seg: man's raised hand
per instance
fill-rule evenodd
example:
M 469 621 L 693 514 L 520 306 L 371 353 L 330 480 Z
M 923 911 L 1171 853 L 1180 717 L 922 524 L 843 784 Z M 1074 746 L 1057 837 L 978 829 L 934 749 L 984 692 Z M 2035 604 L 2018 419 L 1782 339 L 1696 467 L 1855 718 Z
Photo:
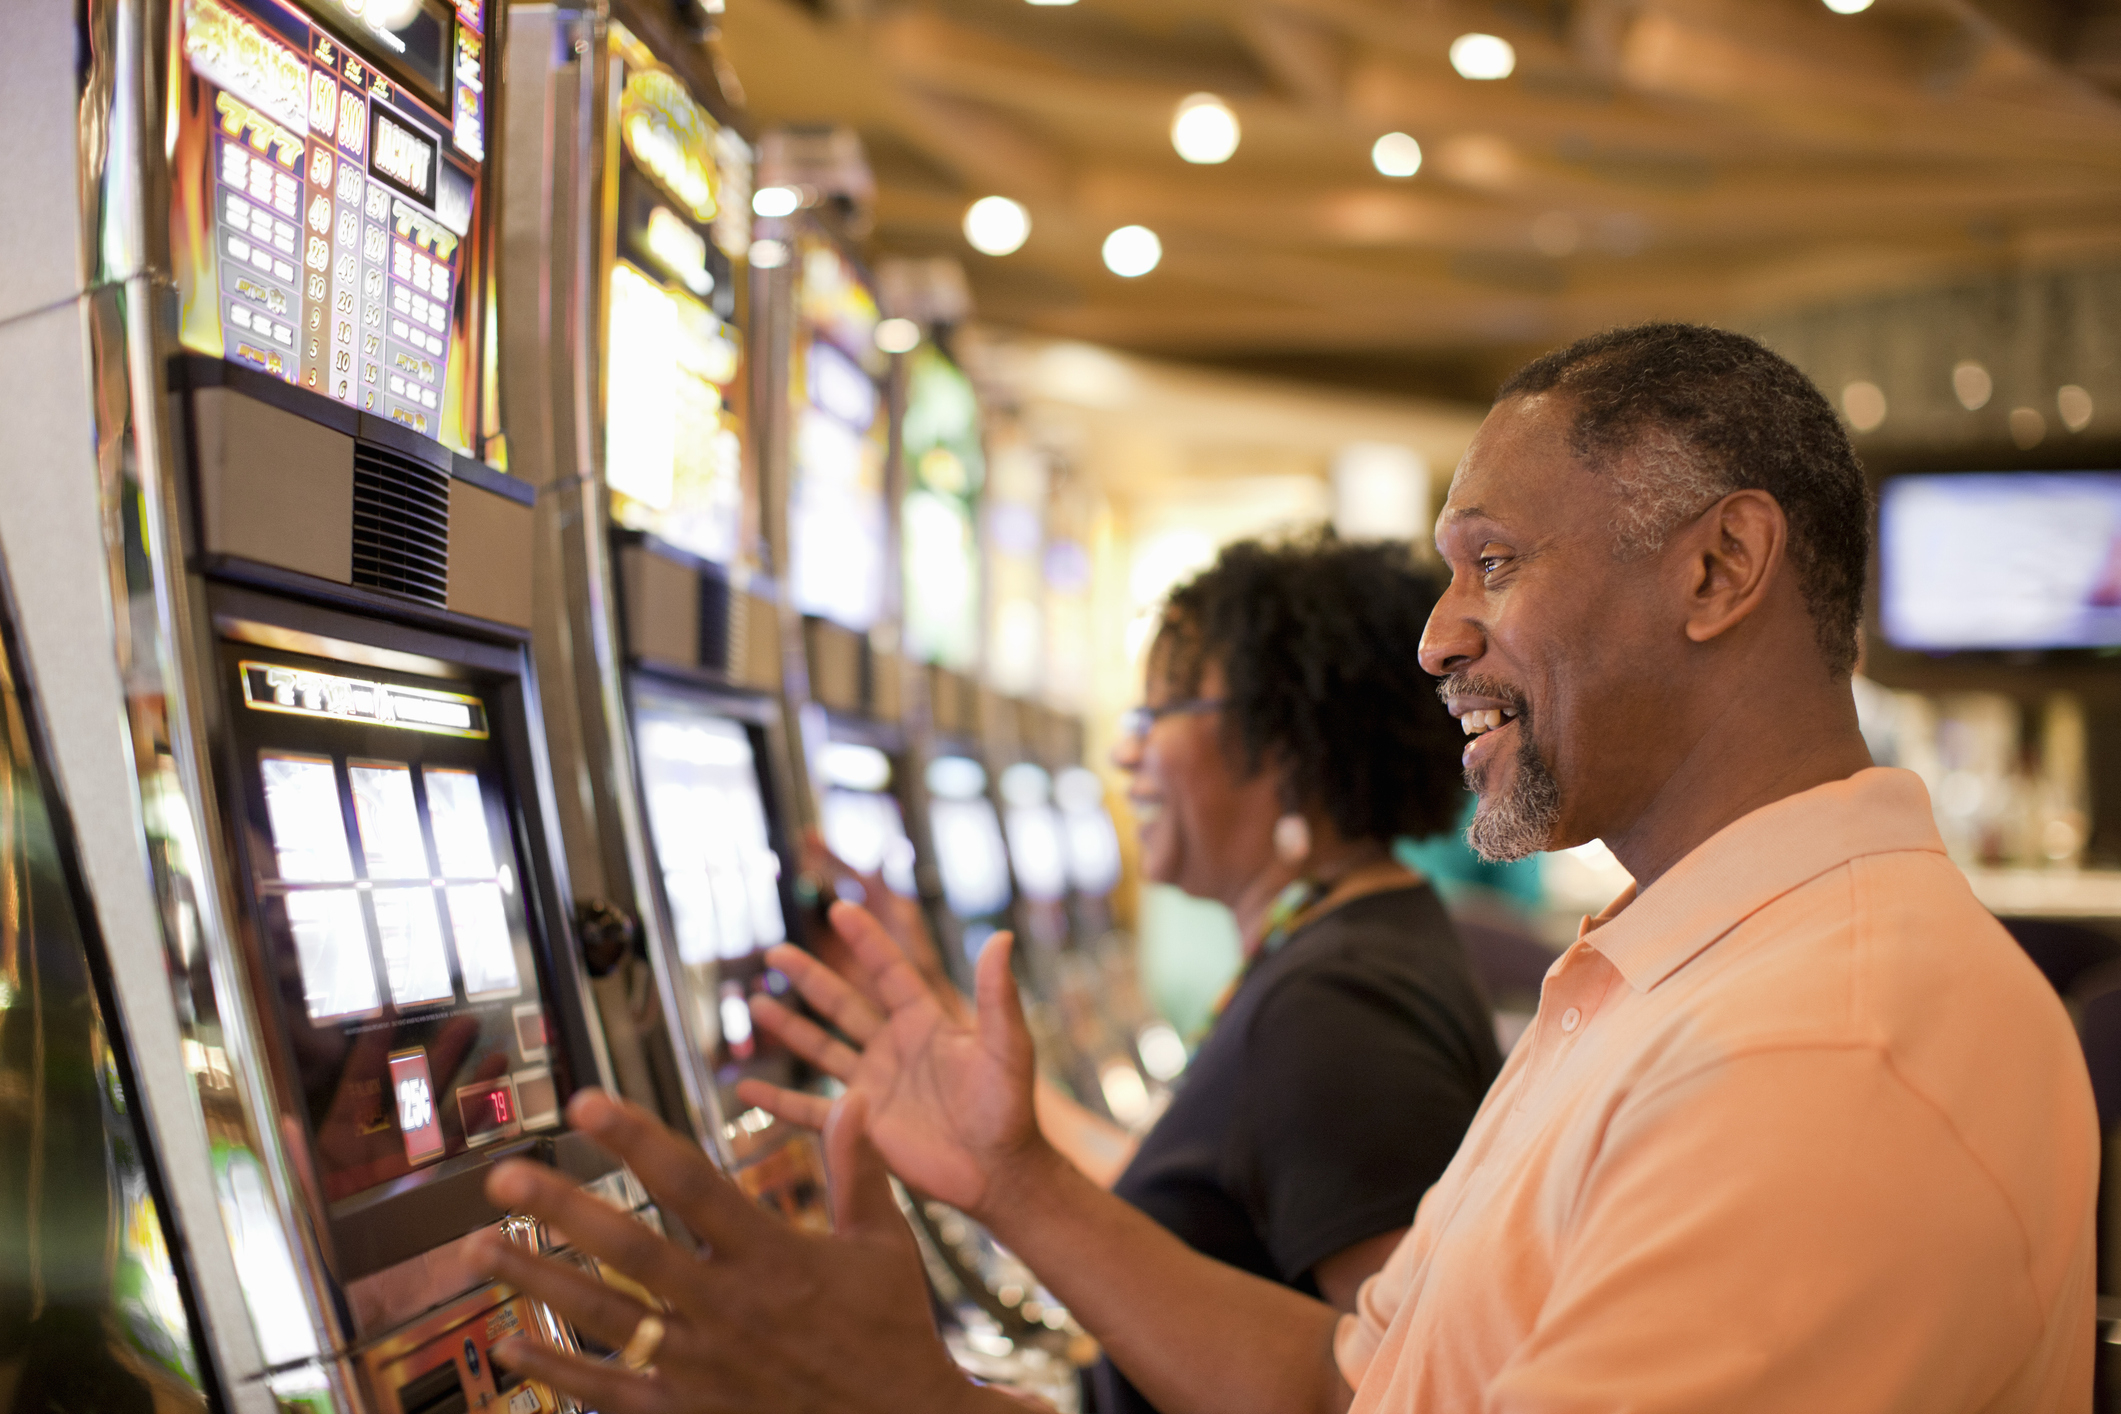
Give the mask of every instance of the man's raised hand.
M 969 1021 L 950 1015 L 875 918 L 851 904 L 835 905 L 830 919 L 864 974 L 858 989 L 806 954 L 784 946 L 768 956 L 809 1002 L 855 1044 L 850 1046 L 768 998 L 754 998 L 753 1011 L 758 1024 L 866 1100 L 868 1134 L 896 1173 L 920 1191 L 979 1216 L 1009 1165 L 1043 1146 L 1033 1113 L 1033 1048 L 1009 965 L 1011 937 L 998 934 L 978 962 L 976 1015 Z M 830 1104 L 818 1097 L 747 1080 L 737 1087 L 741 1099 L 795 1123 L 821 1128 Z

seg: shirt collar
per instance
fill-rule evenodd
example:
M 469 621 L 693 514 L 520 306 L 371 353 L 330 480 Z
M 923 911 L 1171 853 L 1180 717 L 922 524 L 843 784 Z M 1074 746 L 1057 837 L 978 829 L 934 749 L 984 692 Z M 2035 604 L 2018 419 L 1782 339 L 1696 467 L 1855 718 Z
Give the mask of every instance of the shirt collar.
M 1584 920 L 1578 936 L 1602 953 L 1638 992 L 1649 991 L 1766 904 L 1816 877 L 1863 855 L 1913 850 L 1944 853 L 1925 787 L 1917 775 L 1902 769 L 1874 767 L 1768 804 L 1729 824 L 1683 858 L 1644 892 L 1631 886 L 1595 918 Z

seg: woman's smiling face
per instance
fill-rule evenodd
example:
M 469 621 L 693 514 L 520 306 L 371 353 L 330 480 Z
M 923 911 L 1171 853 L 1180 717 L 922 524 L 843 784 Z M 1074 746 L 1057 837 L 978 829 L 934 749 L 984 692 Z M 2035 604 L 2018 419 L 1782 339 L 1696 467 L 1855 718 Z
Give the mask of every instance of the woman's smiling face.
M 1137 823 L 1142 875 L 1148 880 L 1175 886 L 1192 896 L 1228 902 L 1273 861 L 1272 826 L 1284 809 L 1274 772 L 1264 768 L 1244 774 L 1222 711 L 1204 707 L 1158 714 L 1140 736 L 1123 738 L 1113 753 L 1114 763 L 1129 775 L 1128 797 Z M 1227 687 L 1221 664 L 1207 661 L 1192 687 L 1171 680 L 1172 654 L 1168 633 L 1153 646 L 1146 663 L 1143 705 L 1152 710 L 1181 704 L 1219 703 Z

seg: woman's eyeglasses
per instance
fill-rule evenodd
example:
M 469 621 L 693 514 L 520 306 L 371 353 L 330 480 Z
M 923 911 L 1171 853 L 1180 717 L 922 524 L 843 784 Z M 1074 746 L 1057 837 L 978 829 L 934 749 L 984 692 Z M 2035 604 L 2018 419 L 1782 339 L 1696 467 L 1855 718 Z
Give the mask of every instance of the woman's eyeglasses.
M 1118 725 L 1121 739 L 1136 741 L 1144 739 L 1157 721 L 1167 716 L 1200 714 L 1219 710 L 1226 704 L 1224 699 L 1193 698 L 1151 706 L 1145 705 L 1132 708 L 1121 715 Z

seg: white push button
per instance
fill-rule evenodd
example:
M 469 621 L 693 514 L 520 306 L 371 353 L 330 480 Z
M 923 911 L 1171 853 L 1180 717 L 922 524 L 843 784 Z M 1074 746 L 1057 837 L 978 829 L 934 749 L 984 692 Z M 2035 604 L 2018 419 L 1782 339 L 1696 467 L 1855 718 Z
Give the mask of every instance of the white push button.
M 1564 1033 L 1573 1033 L 1578 1027 L 1582 1019 L 1581 1012 L 1576 1007 L 1570 1007 L 1563 1012 L 1561 1019 L 1561 1025 Z

